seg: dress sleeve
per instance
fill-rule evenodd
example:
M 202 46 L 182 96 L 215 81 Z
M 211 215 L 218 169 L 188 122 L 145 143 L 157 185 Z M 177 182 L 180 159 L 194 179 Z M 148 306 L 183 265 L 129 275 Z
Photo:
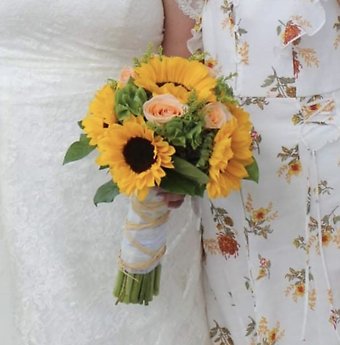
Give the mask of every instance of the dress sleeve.
M 202 9 L 204 4 L 204 0 L 176 0 L 177 4 L 184 14 L 195 20 L 196 20 L 200 17 Z
M 191 32 L 193 36 L 188 40 L 187 45 L 188 49 L 191 53 L 195 53 L 197 51 L 203 50 L 203 46 L 201 28 L 201 16 L 205 1 L 206 0 L 176 0 L 178 6 L 182 11 L 186 15 L 197 22 Z

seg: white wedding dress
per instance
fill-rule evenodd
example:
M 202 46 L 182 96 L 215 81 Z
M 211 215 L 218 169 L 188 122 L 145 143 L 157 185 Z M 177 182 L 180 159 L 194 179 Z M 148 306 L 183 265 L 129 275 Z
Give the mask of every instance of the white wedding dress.
M 94 2 L 87 0 L 57 0 L 50 2 L 39 0 L 2 0 L 0 4 L 1 23 L 0 30 L 0 286 L 0 344 L 5 345 L 170 345 L 210 344 L 200 281 L 200 234 L 196 231 L 197 222 L 188 202 L 175 213 L 169 225 L 168 253 L 163 264 L 161 295 L 148 307 L 115 304 L 111 293 L 114 281 L 121 226 L 127 207 L 126 201 L 122 196 L 113 204 L 93 206 L 92 198 L 97 188 L 110 178 L 98 171 L 94 163 L 95 154 L 77 163 L 62 166 L 63 157 L 69 144 L 78 138 L 80 132 L 76 122 L 84 116 L 89 102 L 95 91 L 110 77 L 116 77 L 120 68 L 130 63 L 132 58 L 144 52 L 149 42 L 157 46 L 162 42 L 163 9 L 161 0 L 119 0 Z

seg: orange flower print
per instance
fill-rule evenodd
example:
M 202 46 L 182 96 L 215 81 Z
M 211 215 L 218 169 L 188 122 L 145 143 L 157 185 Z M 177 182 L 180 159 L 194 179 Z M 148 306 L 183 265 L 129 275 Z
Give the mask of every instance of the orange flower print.
M 262 208 L 261 208 L 254 210 L 252 213 L 252 220 L 255 222 L 261 222 L 265 220 L 266 216 L 268 213 L 268 209 Z
M 281 151 L 277 156 L 284 164 L 281 165 L 277 172 L 277 173 L 279 177 L 284 176 L 287 182 L 290 183 L 292 178 L 292 177 L 300 175 L 302 171 L 302 165 L 301 165 L 299 152 L 298 145 L 294 145 L 296 146 L 290 148 L 283 146 L 281 147 Z
M 256 280 L 259 280 L 266 277 L 270 278 L 270 272 L 271 262 L 270 260 L 265 258 L 260 255 L 258 255 L 259 263 L 260 268 L 259 266 L 258 276 L 257 276 Z
M 245 233 L 247 238 L 249 234 L 253 234 L 258 236 L 262 236 L 265 239 L 267 239 L 269 234 L 270 234 L 274 231 L 271 227 L 271 222 L 278 217 L 278 212 L 273 210 L 273 204 L 270 202 L 266 208 L 262 207 L 258 208 L 254 208 L 252 198 L 249 193 L 247 199 L 245 206 L 245 208 L 248 214 L 246 218 L 247 223 L 248 227 L 245 227 Z
M 237 257 L 239 253 L 240 246 L 236 238 L 236 233 L 233 228 L 234 224 L 233 220 L 225 209 L 215 206 L 211 201 L 211 212 L 213 216 L 213 219 L 216 225 L 216 239 L 205 239 L 204 243 L 208 244 L 207 249 L 218 248 L 218 254 L 223 255 L 227 259 L 232 256 Z M 208 251 L 211 254 L 216 254 L 216 249 Z M 213 246 L 212 242 L 215 242 L 215 245 Z
M 340 238 L 339 237 L 340 232 L 338 226 L 340 222 L 340 215 L 336 212 L 339 207 L 340 206 L 336 206 L 329 214 L 324 215 L 321 219 L 321 224 L 322 244 L 325 248 L 333 244 L 338 248 L 340 248 L 339 243 Z M 318 222 L 314 217 L 310 217 L 309 226 L 308 224 L 310 233 L 309 240 L 307 244 L 307 249 L 315 247 L 316 253 L 320 254 L 319 241 L 319 226 Z M 328 194 L 333 189 L 327 185 L 326 181 L 321 181 L 318 188 L 319 192 Z
M 293 67 L 294 77 L 297 79 L 299 75 L 300 71 L 302 68 L 303 67 L 299 59 L 298 53 L 297 53 L 294 49 L 292 53 L 293 55 Z
M 284 45 L 288 45 L 291 42 L 295 45 L 299 44 L 302 31 L 301 27 L 296 23 L 295 23 L 291 20 L 290 20 L 286 23 L 279 21 L 280 25 L 277 28 L 277 32 L 281 39 Z
M 299 298 L 303 297 L 305 295 L 305 291 L 306 273 L 305 269 L 297 270 L 294 269 L 290 267 L 288 272 L 285 276 L 285 278 L 289 281 L 290 285 L 286 288 L 285 293 L 286 297 L 291 296 L 294 302 L 297 302 Z M 313 276 L 310 272 L 308 278 L 311 283 L 314 279 Z
M 220 232 L 217 236 L 219 248 L 220 248 L 222 254 L 227 257 L 232 256 L 236 257 L 238 254 L 239 246 L 240 246 L 234 237 L 221 233 Z
M 283 35 L 283 43 L 286 45 L 291 42 L 295 45 L 299 44 L 300 40 L 299 36 L 301 35 L 301 29 L 299 25 L 295 24 L 290 20 L 290 22 L 289 20 L 285 26 L 285 29 Z
M 269 332 L 268 341 L 269 339 L 269 343 L 274 344 L 278 339 L 278 334 L 279 336 L 278 330 L 277 328 L 274 328 Z
M 296 161 L 294 161 L 288 164 L 289 167 L 288 172 L 289 175 L 298 175 L 300 174 L 302 170 L 302 166 L 300 161 L 298 160 Z
M 323 246 L 328 246 L 332 240 L 332 235 L 330 231 L 322 231 L 322 242 Z
M 284 330 L 282 330 L 279 322 L 276 323 L 275 327 L 269 328 L 268 321 L 266 317 L 262 317 L 259 322 L 257 330 L 258 340 L 259 341 L 257 345 L 274 345 L 278 343 L 283 337 L 285 333 Z
M 305 104 L 306 105 L 302 105 L 301 110 L 297 113 L 292 116 L 292 121 L 294 125 L 297 125 L 312 122 L 313 124 L 326 125 L 328 124 L 324 121 L 322 121 L 314 118 L 320 113 L 329 113 L 334 112 L 335 107 L 335 103 L 333 99 L 325 99 L 320 95 L 315 95 L 304 100 Z
M 303 283 L 297 283 L 299 284 L 295 285 L 295 290 L 294 292 L 295 296 L 300 297 L 304 296 L 305 292 L 305 284 Z

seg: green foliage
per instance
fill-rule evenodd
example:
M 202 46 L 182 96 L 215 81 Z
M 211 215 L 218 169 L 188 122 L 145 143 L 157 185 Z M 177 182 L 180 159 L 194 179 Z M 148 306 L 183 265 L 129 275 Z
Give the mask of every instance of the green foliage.
M 143 55 L 139 58 L 135 58 L 133 59 L 133 63 L 134 67 L 140 67 L 141 65 L 149 62 L 151 58 L 155 56 L 155 47 L 150 43 L 144 55 Z M 163 53 L 163 49 L 160 45 L 156 51 L 160 58 L 161 60 Z
M 217 96 L 217 100 L 223 103 L 237 103 L 236 99 L 234 98 L 233 91 L 232 87 L 228 84 L 228 81 L 232 78 L 236 76 L 236 74 L 229 74 L 228 76 L 220 77 L 217 80 L 217 84 L 215 88 L 216 96 Z
M 131 79 L 130 79 L 126 86 L 121 89 L 117 89 L 115 95 L 115 112 L 117 117 L 119 121 L 123 121 L 127 117 L 133 114 L 137 116 L 143 114 L 143 105 L 147 100 L 147 94 L 143 88 L 139 88 L 133 83 Z
M 66 153 L 64 159 L 63 164 L 65 164 L 82 159 L 95 149 L 96 147 L 89 144 L 89 140 L 85 134 L 81 134 L 79 140 L 71 144 Z
M 166 191 L 179 194 L 195 196 L 203 196 L 205 188 L 205 184 L 200 184 L 188 178 L 177 172 L 172 169 L 166 169 L 166 175 L 161 182 L 160 187 Z
M 212 131 L 205 135 L 203 143 L 199 150 L 199 158 L 195 166 L 205 171 L 207 171 L 209 167 L 209 159 L 211 155 L 211 153 L 213 149 L 213 143 L 216 132 Z
M 203 62 L 205 60 L 206 60 L 209 55 L 208 53 L 200 50 L 197 51 L 188 58 L 188 60 L 192 61 L 196 61 Z
M 99 187 L 94 197 L 94 203 L 96 206 L 100 203 L 107 203 L 112 202 L 119 193 L 119 189 L 117 185 L 111 180 Z
M 245 179 L 253 181 L 257 183 L 259 182 L 259 168 L 257 162 L 253 156 L 253 162 L 249 165 L 246 168 L 246 169 L 248 173 L 248 177 L 245 178 Z
M 173 156 L 173 160 L 175 168 L 176 171 L 182 175 L 193 181 L 198 183 L 199 184 L 205 184 L 208 182 L 209 178 L 206 174 L 186 160 L 176 156 Z
M 116 90 L 118 86 L 118 82 L 116 80 L 112 79 L 108 79 L 108 80 L 107 82 L 110 87 L 111 87 L 113 91 L 117 91 Z

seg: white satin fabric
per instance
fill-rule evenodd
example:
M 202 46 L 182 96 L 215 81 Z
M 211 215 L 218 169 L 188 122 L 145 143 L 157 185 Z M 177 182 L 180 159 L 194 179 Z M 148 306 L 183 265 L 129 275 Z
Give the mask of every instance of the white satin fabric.
M 148 308 L 122 305 L 116 307 L 111 293 L 115 276 L 116 258 L 121 237 L 121 228 L 127 209 L 127 201 L 121 197 L 113 204 L 94 206 L 91 200 L 98 186 L 110 178 L 98 171 L 93 162 L 95 154 L 77 163 L 62 166 L 63 156 L 71 141 L 77 139 L 79 132 L 76 122 L 84 116 L 89 102 L 95 91 L 110 77 L 116 77 L 120 68 L 131 63 L 131 58 L 144 52 L 149 42 L 159 45 L 162 41 L 163 9 L 161 0 L 70 1 L 60 0 L 49 2 L 38 0 L 5 0 L 0 2 L 1 25 L 0 30 L 0 237 L 0 336 L 2 345 L 142 345 L 153 344 L 172 345 L 209 344 L 202 293 L 200 286 L 200 238 L 194 216 L 188 204 L 175 213 L 169 224 L 168 254 L 164 261 L 161 295 Z

